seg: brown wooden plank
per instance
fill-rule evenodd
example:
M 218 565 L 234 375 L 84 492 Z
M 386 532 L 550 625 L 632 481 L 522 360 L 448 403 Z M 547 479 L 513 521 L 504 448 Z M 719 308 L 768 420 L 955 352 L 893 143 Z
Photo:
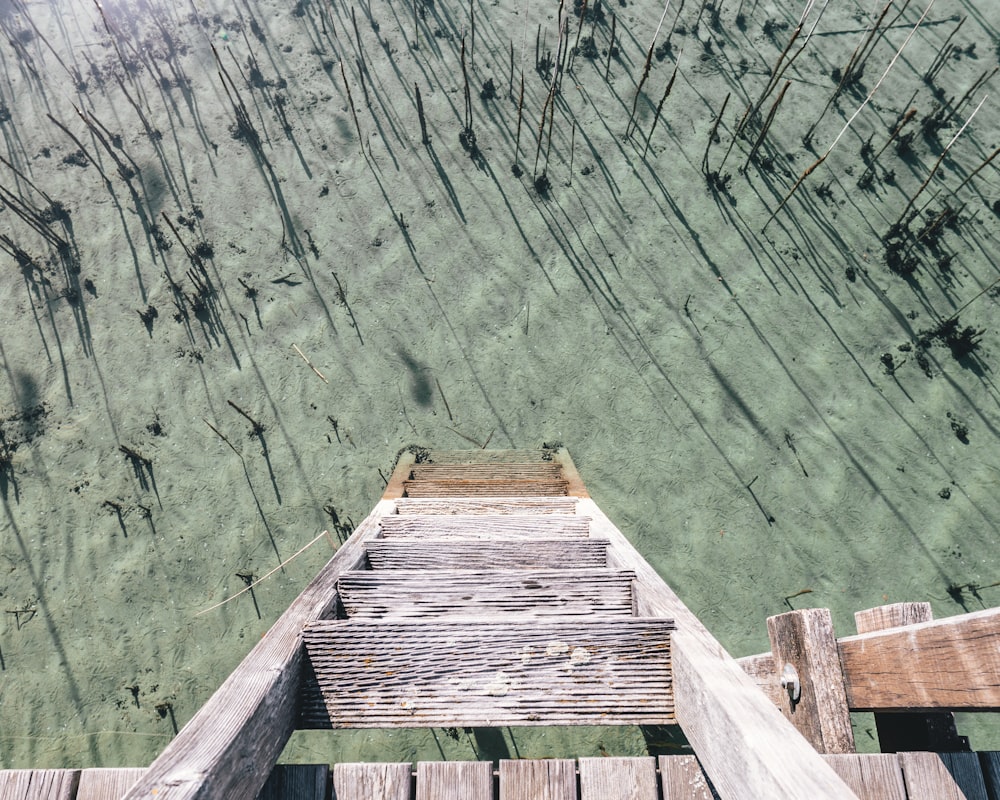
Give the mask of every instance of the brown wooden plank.
M 1000 710 L 1000 607 L 929 622 L 840 638 L 838 645 L 847 683 L 848 703 L 855 710 L 915 710 L 919 709 L 984 710 Z
M 658 800 L 656 768 L 655 757 L 648 756 L 634 758 L 612 757 L 579 759 L 580 800 Z
M 328 616 L 334 609 L 336 601 L 335 583 L 340 574 L 363 565 L 365 541 L 377 534 L 379 517 L 394 511 L 393 500 L 382 500 L 226 680 L 164 750 L 126 796 L 127 800 L 145 800 L 154 795 L 160 800 L 186 798 L 255 797 L 261 789 L 294 727 L 303 656 L 300 634 L 306 622 Z M 409 468 L 405 458 L 401 458 L 396 471 Z
M 696 757 L 691 755 L 678 755 L 676 756 L 659 756 L 658 761 L 660 773 L 663 800 L 712 800 L 713 793 Z
M 417 764 L 416 800 L 491 800 L 493 796 L 492 762 L 421 762 Z
M 310 624 L 303 633 L 310 669 L 301 694 L 301 727 L 425 727 L 587 724 L 672 724 L 673 718 L 670 684 L 670 620 L 543 617 L 525 620 L 484 621 L 382 622 L 331 620 Z
M 379 539 L 370 541 L 365 545 L 371 569 L 481 569 L 564 568 L 569 569 L 603 567 L 607 566 L 607 541 L 598 539 L 576 540 L 536 540 L 513 543 L 505 542 L 494 544 L 487 542 L 435 540 L 392 540 Z
M 785 716 L 820 753 L 854 753 L 855 747 L 843 676 L 830 612 L 826 609 L 801 609 L 770 617 L 767 623 L 777 673 L 781 677 L 789 667 L 794 670 L 799 686 L 798 699 L 794 699 L 789 691 L 785 692 L 779 706 Z
M 411 763 L 338 763 L 333 766 L 333 792 L 335 800 L 413 800 L 413 785 Z
M 503 759 L 499 764 L 499 800 L 577 800 L 577 779 L 575 762 L 570 759 L 546 759 L 512 760 Z
M 579 498 L 577 512 L 592 519 L 591 533 L 610 540 L 609 561 L 613 567 L 634 570 L 637 576 L 636 589 L 637 612 L 644 616 L 674 617 L 678 628 L 672 636 L 671 657 L 676 716 L 714 788 L 724 797 L 754 797 L 810 800 L 855 797 L 846 785 L 746 675 L 699 620 L 643 558 L 590 498 Z
M 430 450 L 423 463 L 434 464 L 512 464 L 552 463 L 552 451 L 539 448 L 531 450 L 523 449 L 512 449 L 506 450 L 498 449 Z
M 262 790 L 257 796 L 257 800 L 326 800 L 329 781 L 330 766 L 326 764 L 307 765 L 297 764 L 293 765 L 275 765 Z
M 72 769 L 17 769 L 13 770 L 0 770 L 0 800 L 71 800 L 75 797 L 80 777 L 80 770 Z
M 560 479 L 486 480 L 442 479 L 440 480 L 412 480 L 404 481 L 403 485 L 405 496 L 414 498 L 429 497 L 497 497 L 566 496 L 568 485 L 566 481 Z
M 574 515 L 506 515 L 460 514 L 444 516 L 395 514 L 383 517 L 380 524 L 381 533 L 384 538 L 431 539 L 467 538 L 474 539 L 523 539 L 586 538 L 589 534 L 589 519 Z
M 896 754 L 903 771 L 908 800 L 989 800 L 976 753 L 946 753 L 913 752 Z
M 968 739 L 958 734 L 954 716 L 951 712 L 929 712 L 919 714 L 897 713 L 876 713 L 874 717 L 880 749 L 884 754 L 905 751 L 924 751 L 947 752 L 968 750 Z M 862 633 L 932 621 L 933 615 L 930 604 L 926 602 L 898 603 L 855 612 L 855 621 L 858 633 Z
M 515 515 L 519 514 L 540 515 L 574 515 L 576 510 L 576 497 L 514 497 L 474 498 L 452 497 L 450 498 L 401 498 L 396 501 L 397 514 L 408 514 L 446 515 L 453 514 L 492 514 Z
M 907 800 L 906 790 L 902 770 L 895 755 L 891 754 L 828 754 L 823 758 L 852 789 L 860 800 Z
M 89 768 L 82 771 L 76 796 L 76 800 L 118 800 L 143 776 L 145 768 Z
M 341 602 L 348 616 L 354 618 L 461 616 L 493 615 L 566 616 L 586 615 L 629 616 L 633 613 L 632 572 L 601 569 L 522 570 L 481 571 L 457 570 L 360 570 L 346 573 L 337 581 Z

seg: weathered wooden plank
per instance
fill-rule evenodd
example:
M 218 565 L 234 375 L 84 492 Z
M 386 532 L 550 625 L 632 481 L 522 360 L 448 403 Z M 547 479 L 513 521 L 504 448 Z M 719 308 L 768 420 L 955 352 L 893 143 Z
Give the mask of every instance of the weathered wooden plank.
M 394 511 L 394 500 L 383 498 L 356 530 L 227 679 L 164 750 L 126 796 L 126 800 L 199 798 L 205 800 L 223 797 L 255 797 L 262 787 L 294 727 L 303 656 L 300 632 L 308 621 L 325 617 L 333 611 L 336 601 L 335 583 L 340 574 L 363 565 L 365 541 L 378 533 L 378 518 Z M 399 475 L 412 463 L 412 454 L 402 454 L 386 490 L 395 493 Z
M 487 542 L 435 540 L 393 540 L 378 539 L 367 542 L 366 549 L 371 569 L 478 569 L 565 568 L 569 569 L 603 567 L 607 565 L 607 541 L 598 539 L 576 540 L 534 540 L 515 543 L 504 542 L 493 545 Z
M 891 754 L 830 754 L 824 756 L 824 760 L 835 770 L 861 800 L 907 800 L 906 790 L 902 770 L 895 755 Z
M 437 620 L 423 623 L 328 620 L 310 624 L 303 633 L 309 666 L 301 697 L 301 727 L 423 727 L 586 724 L 672 724 L 673 716 L 670 682 L 670 620 L 625 618 L 611 620 L 542 618 L 525 620 L 511 619 L 503 623 Z
M 346 573 L 337 581 L 341 602 L 348 616 L 362 618 L 498 615 L 563 616 L 587 615 L 628 616 L 633 613 L 632 572 L 601 569 L 522 570 L 481 571 L 457 570 L 360 570 Z
M 831 615 L 828 609 L 801 609 L 769 617 L 767 625 L 777 672 L 782 676 L 789 667 L 794 671 L 799 688 L 797 699 L 787 690 L 778 708 L 820 753 L 853 753 L 855 749 L 850 716 Z
M 417 767 L 416 790 L 416 800 L 491 800 L 493 792 L 492 762 L 420 762 Z
M 896 754 L 903 773 L 908 800 L 989 800 L 976 753 L 945 753 L 912 752 Z
M 1000 752 L 994 751 L 986 751 L 978 753 L 983 777 L 990 800 L 1000 800 Z
M 397 514 L 408 514 L 446 515 L 453 514 L 492 514 L 515 515 L 523 514 L 536 515 L 575 515 L 577 501 L 575 497 L 514 497 L 474 498 L 452 497 L 450 498 L 399 498 L 396 502 Z
M 433 464 L 499 464 L 503 463 L 514 464 L 551 463 L 553 451 L 540 448 L 531 450 L 523 449 L 497 450 L 491 449 L 441 450 L 431 449 L 422 463 Z
M 741 668 L 779 709 L 787 702 L 787 692 L 781 685 L 781 681 L 775 666 L 774 656 L 769 652 L 762 654 L 742 657 L 735 660 Z
M 613 757 L 599 758 L 579 758 L 580 800 L 658 800 L 656 768 L 655 757 L 648 756 L 632 758 Z
M 387 538 L 426 539 L 449 539 L 454 538 L 489 539 L 586 538 L 589 534 L 589 519 L 574 515 L 515 515 L 460 514 L 445 516 L 395 514 L 383 517 L 380 524 L 382 537 Z
M 577 779 L 575 762 L 570 759 L 505 760 L 499 762 L 499 800 L 577 800 Z
M 1000 607 L 919 624 L 845 637 L 837 641 L 847 682 L 847 694 L 850 707 L 857 710 L 916 710 L 920 709 L 983 710 L 1000 710 Z
M 89 768 L 82 771 L 76 796 L 76 800 L 117 800 L 126 794 L 129 789 L 140 779 L 145 771 L 145 768 Z
M 552 462 L 512 463 L 495 462 L 476 464 L 441 464 L 427 463 L 415 464 L 410 471 L 409 479 L 413 481 L 440 481 L 444 480 L 477 481 L 557 480 L 563 479 L 560 464 Z
M 80 777 L 80 770 L 72 769 L 17 769 L 13 770 L 0 770 L 0 800 L 74 800 Z
M 414 792 L 411 763 L 338 763 L 333 766 L 333 792 L 334 800 L 413 800 Z
M 658 761 L 660 773 L 663 800 L 713 800 L 713 793 L 696 757 L 691 755 L 677 755 L 675 756 L 659 756 Z
M 613 567 L 635 570 L 637 612 L 644 616 L 662 616 L 674 618 L 678 628 L 672 636 L 671 657 L 676 716 L 714 788 L 724 797 L 751 797 L 814 800 L 821 798 L 853 798 L 852 792 L 741 669 L 693 613 L 633 547 L 589 497 L 578 500 L 578 513 L 592 518 L 591 533 L 610 540 L 609 560 Z M 556 454 L 564 460 L 564 472 L 571 480 L 575 470 L 565 454 Z
M 257 796 L 257 800 L 326 800 L 329 780 L 330 766 L 325 764 L 309 765 L 275 765 L 262 790 Z
M 441 480 L 408 480 L 403 483 L 405 496 L 417 498 L 423 497 L 490 496 L 500 497 L 535 496 L 567 496 L 568 482 L 558 479 L 458 480 L 439 479 Z
M 876 713 L 874 717 L 880 748 L 883 753 L 892 753 L 906 751 L 933 751 L 946 752 L 968 750 L 968 740 L 958 734 L 954 716 L 951 712 L 929 712 L 920 714 L 896 713 Z M 898 603 L 855 612 L 855 622 L 859 634 L 868 633 L 873 631 L 931 621 L 933 616 L 930 604 L 926 602 Z

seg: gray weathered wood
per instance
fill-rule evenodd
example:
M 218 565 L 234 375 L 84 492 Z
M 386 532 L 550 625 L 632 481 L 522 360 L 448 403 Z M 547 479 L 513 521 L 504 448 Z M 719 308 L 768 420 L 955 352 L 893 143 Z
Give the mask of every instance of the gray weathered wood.
M 371 569 L 447 569 L 590 568 L 607 566 L 607 541 L 594 539 L 563 539 L 497 543 L 454 540 L 428 540 L 372 539 L 367 544 L 366 548 Z
M 81 770 L 71 769 L 16 769 L 14 770 L 0 770 L 0 800 L 73 800 L 77 790 Z
M 309 666 L 301 697 L 301 727 L 425 727 L 586 724 L 670 724 L 674 721 L 670 685 L 670 620 L 626 618 L 608 620 L 542 617 L 528 620 L 509 619 L 499 625 L 484 621 L 380 622 L 331 620 L 313 623 L 303 631 Z
M 908 800 L 989 800 L 976 753 L 947 753 L 912 752 L 896 754 L 903 772 Z
M 950 712 L 927 712 L 918 714 L 900 713 L 876 713 L 874 717 L 880 748 L 885 753 L 905 751 L 955 751 L 968 750 L 967 739 L 958 735 L 954 715 Z M 862 634 L 878 630 L 932 621 L 933 617 L 931 606 L 926 602 L 898 603 L 855 612 L 856 629 Z
M 854 753 L 855 747 L 843 676 L 830 612 L 826 609 L 801 609 L 767 618 L 767 625 L 777 674 L 782 675 L 788 664 L 796 671 L 800 687 L 800 696 L 796 702 L 786 691 L 779 706 L 782 712 L 819 753 Z
M 1000 752 L 994 751 L 986 751 L 978 753 L 983 777 L 990 800 L 1000 800 Z
M 454 480 L 440 479 L 438 480 L 410 480 L 404 482 L 404 492 L 406 497 L 431 497 L 490 496 L 507 497 L 530 496 L 559 496 L 567 494 L 568 486 L 567 481 L 556 479 Z
M 499 800 L 577 800 L 577 779 L 575 762 L 570 759 L 505 760 L 499 762 Z
M 439 465 L 452 464 L 540 464 L 551 463 L 552 458 L 551 451 L 540 448 L 531 450 L 521 449 L 487 449 L 443 450 L 433 449 L 427 454 L 426 463 Z
M 839 638 L 838 645 L 847 683 L 848 702 L 853 710 L 973 709 L 980 710 L 1000 710 L 1000 607 L 913 625 Z
M 119 800 L 142 776 L 146 769 L 142 768 L 91 768 L 82 770 L 75 800 Z
M 513 497 L 475 498 L 453 497 L 451 498 L 400 498 L 395 502 L 398 514 L 410 514 L 445 515 L 454 514 L 559 515 L 575 515 L 577 499 L 573 497 Z
M 338 582 L 341 603 L 349 617 L 401 617 L 498 615 L 565 616 L 581 615 L 630 616 L 633 608 L 632 585 L 635 573 L 603 569 L 545 570 L 522 569 L 485 571 L 451 570 L 418 571 L 404 570 L 362 570 L 345 573 Z
M 861 800 L 907 800 L 906 792 L 902 770 L 895 755 L 891 754 L 830 754 L 824 756 L 824 760 L 839 774 Z
M 326 800 L 329 779 L 329 766 L 325 764 L 311 765 L 278 765 L 274 767 L 264 786 L 258 795 L 256 800 Z
M 558 463 L 537 461 L 533 463 L 504 463 L 500 462 L 479 464 L 475 463 L 445 464 L 416 464 L 411 468 L 408 480 L 413 481 L 440 481 L 445 480 L 468 481 L 506 481 L 529 480 L 562 480 L 562 468 Z
M 632 758 L 612 757 L 579 759 L 580 800 L 658 800 L 657 779 L 655 757 L 648 756 Z
M 736 659 L 740 667 L 778 708 L 782 708 L 787 701 L 787 693 L 781 685 L 780 677 L 775 666 L 775 660 L 772 654 L 768 653 L 743 657 Z
M 417 769 L 416 788 L 416 800 L 492 800 L 493 790 L 492 762 L 420 762 Z
M 338 763 L 333 766 L 333 780 L 334 800 L 413 800 L 413 783 L 410 763 Z
M 712 791 L 696 757 L 692 755 L 678 755 L 676 756 L 659 756 L 658 761 L 660 773 L 663 800 L 713 800 Z
M 127 794 L 127 800 L 145 800 L 154 795 L 160 800 L 175 800 L 183 798 L 255 797 L 263 786 L 277 758 L 294 727 L 302 660 L 301 630 L 308 621 L 324 618 L 333 610 L 336 600 L 335 583 L 340 574 L 363 565 L 365 540 L 377 535 L 379 517 L 395 510 L 393 500 L 383 499 L 234 671 L 171 742 Z M 406 468 L 405 454 L 397 468 L 397 473 Z
M 821 798 L 853 798 L 851 791 L 742 670 L 673 591 L 632 546 L 590 498 L 580 498 L 577 512 L 592 519 L 591 532 L 611 541 L 610 566 L 635 570 L 637 611 L 644 616 L 664 616 L 674 618 L 678 628 L 673 635 L 671 654 L 676 716 L 710 780 L 723 797 L 751 797 L 814 800 Z M 563 464 L 568 478 L 572 481 L 572 473 Z
M 428 539 L 448 539 L 457 538 L 480 539 L 527 539 L 586 538 L 589 534 L 589 519 L 574 515 L 555 516 L 551 515 L 461 515 L 435 516 L 422 514 L 410 515 L 397 514 L 383 517 L 381 521 L 381 534 L 385 538 Z

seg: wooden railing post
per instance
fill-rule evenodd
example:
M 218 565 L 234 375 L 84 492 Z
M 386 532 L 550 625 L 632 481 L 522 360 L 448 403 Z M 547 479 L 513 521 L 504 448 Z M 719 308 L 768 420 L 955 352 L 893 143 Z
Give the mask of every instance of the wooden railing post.
M 802 609 L 768 618 L 767 623 L 777 675 L 788 685 L 780 706 L 783 713 L 819 753 L 853 753 L 855 749 L 844 679 L 830 613 L 828 609 Z
M 881 752 L 888 753 L 919 751 L 954 752 L 969 750 L 968 738 L 957 734 L 954 717 L 951 712 L 933 712 L 929 713 L 874 713 Z M 928 602 L 909 602 L 892 604 L 855 612 L 855 623 L 859 634 L 895 627 L 931 621 L 934 615 Z

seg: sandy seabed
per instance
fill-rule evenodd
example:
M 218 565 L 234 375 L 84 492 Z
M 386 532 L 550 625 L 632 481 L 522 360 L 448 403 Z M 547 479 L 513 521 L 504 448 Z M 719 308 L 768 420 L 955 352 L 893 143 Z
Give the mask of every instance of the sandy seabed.
M 0 360 L 0 767 L 148 765 L 331 555 L 325 538 L 239 600 L 198 615 L 278 565 L 326 528 L 345 535 L 374 505 L 402 447 L 568 447 L 594 499 L 735 656 L 768 650 L 765 617 L 796 607 L 830 607 L 838 634 L 854 633 L 853 611 L 890 602 L 929 600 L 938 618 L 1000 603 L 997 315 L 999 161 L 975 172 L 998 147 L 999 107 L 994 97 L 998 31 L 984 3 L 937 0 L 885 78 L 883 73 L 927 6 L 896 1 L 866 51 L 863 70 L 821 115 L 874 16 L 870 2 L 815 3 L 796 37 L 802 2 L 673 2 L 668 9 L 648 0 L 603 0 L 580 25 L 568 1 L 566 37 L 578 46 L 550 98 L 559 31 L 558 2 L 333 2 L 108 0 L 102 4 L 11 0 L 0 1 L 0 188 Z M 285 760 L 318 761 L 642 753 L 643 741 L 634 728 L 482 732 L 406 731 L 294 736 Z M 961 715 L 958 726 L 977 749 L 1000 748 L 996 719 Z M 858 748 L 875 748 L 871 718 L 856 718 Z M 799 178 L 836 139 L 838 144 L 767 223 Z M 428 143 L 422 143 L 416 88 L 424 110 Z M 910 108 L 917 110 L 891 143 L 890 135 Z

